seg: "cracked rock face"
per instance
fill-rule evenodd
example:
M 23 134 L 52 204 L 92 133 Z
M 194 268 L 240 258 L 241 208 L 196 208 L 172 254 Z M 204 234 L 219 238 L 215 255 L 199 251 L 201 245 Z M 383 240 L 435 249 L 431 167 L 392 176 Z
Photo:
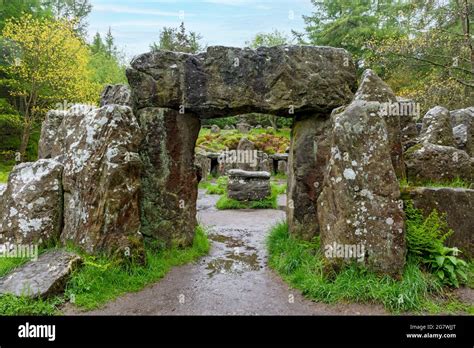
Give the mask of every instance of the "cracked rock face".
M 80 105 L 75 106 L 65 113 L 47 113 L 54 120 L 46 119 L 42 134 L 48 135 L 40 140 L 44 149 L 50 149 L 41 153 L 60 161 L 64 166 L 62 185 L 64 193 L 64 226 L 60 238 L 63 243 L 71 242 L 89 252 L 127 250 L 131 255 L 135 251 L 140 252 L 141 242 L 138 198 L 140 185 L 140 171 L 141 163 L 137 152 L 142 136 L 137 122 L 130 107 L 113 104 L 98 109 Z M 63 115 L 55 134 L 46 131 L 50 124 L 58 124 L 57 115 Z
M 61 231 L 62 217 L 62 186 L 63 164 L 51 159 L 44 159 L 30 163 L 23 163 L 14 167 L 10 174 L 8 183 L 0 201 L 0 244 L 36 244 L 43 245 L 58 239 Z
M 397 277 L 401 274 L 405 261 L 406 248 L 405 243 L 404 215 L 398 181 L 391 163 L 389 138 L 386 124 L 378 112 L 381 104 L 376 102 L 354 101 L 342 112 L 334 113 L 332 117 L 333 126 L 331 140 L 331 154 L 322 192 L 318 200 L 318 214 L 320 226 L 322 251 L 330 267 L 336 270 L 345 263 L 360 261 L 376 272 Z M 340 246 L 346 249 L 346 253 L 340 253 Z
M 136 109 L 157 106 L 178 110 L 182 107 L 188 112 L 199 114 L 201 118 L 219 117 L 252 112 L 271 113 L 289 117 L 301 112 L 313 110 L 329 113 L 332 109 L 348 102 L 352 97 L 356 86 L 355 67 L 348 52 L 342 49 L 308 46 L 282 46 L 266 48 L 260 48 L 256 50 L 216 46 L 207 48 L 207 52 L 194 55 L 167 51 L 161 51 L 143 54 L 133 60 L 127 74 L 133 92 Z
M 451 123 L 453 127 L 453 133 L 456 147 L 467 152 L 471 157 L 474 157 L 474 107 L 464 109 L 456 110 L 450 112 L 451 118 Z

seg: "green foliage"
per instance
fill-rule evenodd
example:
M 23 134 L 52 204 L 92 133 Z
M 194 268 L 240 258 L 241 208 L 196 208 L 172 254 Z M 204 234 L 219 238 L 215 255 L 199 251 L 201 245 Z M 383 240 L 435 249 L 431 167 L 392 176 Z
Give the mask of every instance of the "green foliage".
M 195 53 L 201 51 L 203 48 L 199 42 L 202 38 L 200 34 L 192 31 L 187 32 L 183 21 L 179 28 L 164 27 L 160 33 L 159 42 L 157 43 L 153 43 L 150 47 L 151 51 L 164 50 L 174 51 L 176 52 Z
M 406 235 L 408 252 L 420 262 L 424 264 L 428 269 L 446 285 L 458 287 L 460 283 L 465 283 L 467 280 L 467 263 L 456 256 L 461 252 L 456 248 L 449 248 L 444 245 L 445 241 L 453 232 L 448 226 L 444 215 L 440 216 L 438 212 L 434 210 L 424 219 L 422 212 L 414 207 L 411 201 L 405 201 L 406 223 Z
M 403 188 L 408 188 L 420 186 L 425 187 L 440 187 L 463 188 L 470 188 L 472 184 L 463 180 L 464 179 L 458 178 L 451 180 L 442 182 L 424 181 L 413 182 L 408 180 L 404 178 L 400 182 L 400 187 Z
M 291 40 L 283 33 L 275 29 L 273 32 L 267 33 L 258 33 L 251 41 L 246 43 L 250 47 L 255 49 L 256 48 L 264 46 L 265 47 L 269 47 L 289 44 Z
M 421 270 L 417 261 L 409 256 L 403 275 L 402 280 L 398 281 L 387 276 L 381 277 L 355 263 L 345 268 L 333 278 L 329 279 L 323 273 L 324 263 L 320 248 L 320 242 L 317 237 L 310 242 L 298 240 L 290 236 L 287 225 L 283 223 L 273 228 L 268 239 L 269 263 L 270 267 L 274 269 L 292 286 L 302 291 L 305 296 L 313 300 L 328 303 L 332 303 L 352 301 L 362 303 L 382 303 L 386 309 L 393 312 L 413 311 L 418 312 L 429 309 L 435 311 L 453 309 L 457 311 L 469 310 L 468 306 L 460 305 L 449 308 L 434 303 L 431 296 L 443 294 L 441 282 L 431 275 Z
M 220 176 L 217 180 L 216 184 L 213 184 L 208 182 L 206 186 L 203 188 L 207 189 L 206 193 L 208 194 L 223 195 L 226 191 L 227 184 L 228 178 L 225 176 Z
M 284 128 L 271 132 L 265 129 L 251 129 L 248 134 L 241 133 L 237 130 L 221 130 L 220 133 L 211 133 L 209 129 L 202 128 L 197 139 L 196 146 L 210 152 L 215 152 L 227 149 L 231 150 L 235 150 L 242 137 L 246 137 L 255 144 L 256 149 L 264 152 L 268 154 L 280 153 L 284 153 L 286 149 L 290 144 L 290 129 Z
M 5 183 L 8 181 L 8 177 L 11 170 L 12 170 L 13 164 L 7 164 L 0 162 L 0 183 Z
M 11 295 L 0 295 L 0 315 L 9 316 L 31 315 L 36 316 L 43 316 L 59 314 L 58 309 L 59 306 L 65 302 L 61 297 L 55 297 L 46 300 L 40 299 L 33 299 L 23 296 L 19 297 Z

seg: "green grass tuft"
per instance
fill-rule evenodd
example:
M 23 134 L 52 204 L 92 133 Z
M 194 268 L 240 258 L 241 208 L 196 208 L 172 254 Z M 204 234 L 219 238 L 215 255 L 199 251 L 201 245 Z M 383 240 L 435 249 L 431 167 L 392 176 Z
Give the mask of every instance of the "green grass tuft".
M 6 295 L 0 295 L 0 315 L 51 315 L 60 314 L 58 308 L 67 300 L 74 302 L 77 307 L 87 310 L 93 309 L 126 293 L 139 291 L 149 284 L 160 280 L 173 266 L 177 266 L 194 261 L 209 252 L 210 246 L 205 230 L 198 226 L 192 247 L 184 249 L 175 248 L 157 251 L 147 246 L 147 266 L 136 264 L 129 265 L 125 268 L 115 265 L 107 256 L 92 256 L 83 254 L 84 265 L 74 272 L 66 287 L 65 296 L 57 296 L 46 300 Z M 0 276 L 3 276 L 26 261 L 22 259 L 6 258 L 0 258 Z
M 5 163 L 6 162 L 0 162 L 0 183 L 6 183 L 8 180 L 9 174 L 11 171 L 14 165 L 13 164 L 9 162 Z
M 348 301 L 363 303 L 376 303 L 381 304 L 388 310 L 395 313 L 409 311 L 415 312 L 448 310 L 452 309 L 468 311 L 473 309 L 460 303 L 452 307 L 453 301 L 449 302 L 452 308 L 433 302 L 433 295 L 443 296 L 443 288 L 441 283 L 429 273 L 423 272 L 415 258 L 409 258 L 403 274 L 402 280 L 398 281 L 387 276 L 381 277 L 359 265 L 355 263 L 345 268 L 332 279 L 327 278 L 323 272 L 324 262 L 320 250 L 319 238 L 315 238 L 311 243 L 295 239 L 289 235 L 287 224 L 282 223 L 272 229 L 267 243 L 269 252 L 269 265 L 279 273 L 283 279 L 296 288 L 302 291 L 305 296 L 313 300 L 328 303 L 332 303 Z
M 286 184 L 279 185 L 272 183 L 271 186 L 271 195 L 263 200 L 255 201 L 240 201 L 232 199 L 227 196 L 227 191 L 225 191 L 216 204 L 217 209 L 221 210 L 232 209 L 277 209 L 278 205 L 277 201 L 278 195 L 286 191 Z

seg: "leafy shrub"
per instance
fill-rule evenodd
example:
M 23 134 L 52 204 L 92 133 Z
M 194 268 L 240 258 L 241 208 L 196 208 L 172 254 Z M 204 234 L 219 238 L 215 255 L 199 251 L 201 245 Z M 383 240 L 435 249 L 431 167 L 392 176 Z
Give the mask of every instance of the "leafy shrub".
M 467 280 L 467 263 L 456 256 L 460 251 L 456 248 L 449 248 L 444 245 L 445 241 L 453 232 L 448 226 L 446 220 L 445 215 L 441 215 L 434 209 L 425 219 L 420 210 L 415 208 L 412 201 L 408 200 L 405 205 L 407 234 L 406 235 L 408 252 L 427 267 L 430 272 L 431 272 L 445 284 L 451 286 L 459 287 L 460 282 L 464 284 Z

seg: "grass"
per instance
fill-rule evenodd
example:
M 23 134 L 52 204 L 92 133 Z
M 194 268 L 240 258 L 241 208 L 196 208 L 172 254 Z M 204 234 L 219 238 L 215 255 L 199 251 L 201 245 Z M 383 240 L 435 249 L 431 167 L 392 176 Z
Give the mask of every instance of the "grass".
M 401 280 L 397 281 L 387 276 L 381 277 L 369 271 L 356 263 L 345 268 L 332 279 L 327 278 L 323 273 L 324 263 L 320 250 L 319 238 L 315 238 L 311 243 L 295 239 L 289 235 L 287 225 L 283 223 L 273 227 L 267 243 L 269 254 L 269 265 L 281 275 L 284 280 L 294 287 L 302 291 L 305 296 L 313 300 L 328 303 L 345 302 L 372 303 L 381 304 L 389 311 L 394 313 L 407 312 L 423 312 L 436 313 L 465 312 L 472 313 L 473 306 L 465 305 L 450 297 L 437 279 L 430 274 L 423 272 L 414 258 L 409 258 Z
M 279 194 L 286 192 L 286 184 L 278 185 L 271 182 L 271 195 L 263 200 L 253 201 L 239 201 L 228 197 L 227 192 L 224 192 L 216 204 L 217 209 L 221 210 L 232 209 L 277 209 L 278 207 L 277 199 Z
M 10 173 L 14 165 L 12 163 L 8 162 L 0 162 L 0 183 L 6 183 L 8 180 L 9 173 Z
M 409 188 L 421 186 L 422 187 L 441 187 L 460 188 L 464 188 L 468 189 L 468 188 L 472 187 L 472 183 L 467 182 L 459 178 L 449 181 L 437 182 L 427 181 L 413 182 L 403 178 L 400 182 L 400 188 L 405 189 L 403 188 L 409 189 Z
M 114 265 L 109 258 L 102 256 L 92 256 L 83 254 L 84 265 L 73 273 L 66 287 L 65 295 L 53 297 L 47 300 L 35 300 L 24 297 L 19 297 L 8 295 L 0 296 L 0 315 L 50 315 L 59 314 L 59 306 L 68 300 L 72 302 L 80 309 L 89 310 L 96 308 L 128 292 L 137 292 L 149 284 L 160 280 L 172 267 L 191 262 L 208 253 L 210 246 L 205 230 L 198 226 L 192 247 L 184 249 L 175 248 L 164 250 L 156 250 L 148 245 L 146 249 L 147 265 L 133 264 L 126 268 Z M 12 259 L 0 259 L 0 277 L 19 265 L 23 261 Z

